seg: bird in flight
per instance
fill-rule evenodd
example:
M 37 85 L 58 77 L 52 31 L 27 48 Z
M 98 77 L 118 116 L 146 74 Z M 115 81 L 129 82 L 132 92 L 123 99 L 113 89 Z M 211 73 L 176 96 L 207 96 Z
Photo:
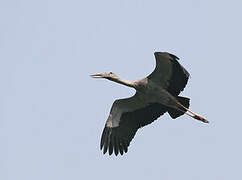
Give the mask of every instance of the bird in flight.
M 155 52 L 156 66 L 153 72 L 145 78 L 135 81 L 124 80 L 120 78 L 115 74 L 111 72 L 109 73 L 101 73 L 90 75 L 94 78 L 104 78 L 124 85 L 135 89 L 137 93 L 133 96 L 128 98 L 115 100 L 111 108 L 111 110 L 102 133 L 100 147 L 104 154 L 108 151 L 110 155 L 115 154 L 116 156 L 120 153 L 122 155 L 127 152 L 131 141 L 134 137 L 138 129 L 147 125 L 154 121 L 166 112 L 174 119 L 184 114 L 185 114 L 197 120 L 208 123 L 209 121 L 189 109 L 189 98 L 179 96 L 180 92 L 183 91 L 189 78 L 189 72 L 178 62 L 179 58 L 167 52 Z

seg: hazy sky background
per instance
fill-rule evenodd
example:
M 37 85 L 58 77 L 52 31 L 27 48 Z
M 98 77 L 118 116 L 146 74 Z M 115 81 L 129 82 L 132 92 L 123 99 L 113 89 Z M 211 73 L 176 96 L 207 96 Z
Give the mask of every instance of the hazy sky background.
M 242 2 L 238 1 L 185 0 L 181 1 L 143 0 L 80 0 L 43 0 L 39 1 L 25 0 L 2 0 L 0 6 L 0 180 L 48 180 L 113 179 L 117 180 L 130 179 L 144 180 L 150 178 L 154 180 L 215 180 L 242 179 L 241 169 L 242 165 L 241 129 L 242 125 L 241 110 L 242 75 L 241 71 L 242 61 Z M 183 95 L 191 98 L 191 109 L 207 118 L 211 123 L 206 125 L 185 115 L 173 121 L 168 115 L 164 115 L 152 124 L 138 131 L 126 155 L 117 157 L 105 155 L 99 150 L 100 137 L 111 106 L 115 99 L 133 96 L 134 90 L 108 81 L 92 79 L 88 76 L 93 73 L 112 71 L 125 79 L 136 80 L 144 77 L 152 71 L 155 65 L 153 51 L 166 51 L 177 55 L 184 66 L 192 74 Z

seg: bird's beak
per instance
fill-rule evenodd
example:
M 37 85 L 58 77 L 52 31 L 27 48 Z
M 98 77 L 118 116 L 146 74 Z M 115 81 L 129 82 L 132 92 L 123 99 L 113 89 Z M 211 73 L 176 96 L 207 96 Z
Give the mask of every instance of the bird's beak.
M 89 75 L 93 78 L 104 78 L 104 74 L 102 73 L 96 73 L 98 74 Z

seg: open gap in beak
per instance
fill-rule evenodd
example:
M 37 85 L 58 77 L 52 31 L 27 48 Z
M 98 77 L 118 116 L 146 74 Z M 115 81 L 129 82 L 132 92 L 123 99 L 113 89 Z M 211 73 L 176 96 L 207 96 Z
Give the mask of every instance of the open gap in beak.
M 104 78 L 102 73 L 98 73 L 97 74 L 89 75 L 93 78 Z

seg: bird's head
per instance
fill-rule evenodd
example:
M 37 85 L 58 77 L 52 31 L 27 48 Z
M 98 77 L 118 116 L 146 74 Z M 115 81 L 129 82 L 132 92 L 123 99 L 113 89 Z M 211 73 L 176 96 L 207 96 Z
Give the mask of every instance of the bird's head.
M 89 75 L 93 78 L 104 78 L 109 80 L 113 80 L 118 79 L 118 76 L 112 72 L 108 72 L 110 73 L 99 73 L 91 75 Z

